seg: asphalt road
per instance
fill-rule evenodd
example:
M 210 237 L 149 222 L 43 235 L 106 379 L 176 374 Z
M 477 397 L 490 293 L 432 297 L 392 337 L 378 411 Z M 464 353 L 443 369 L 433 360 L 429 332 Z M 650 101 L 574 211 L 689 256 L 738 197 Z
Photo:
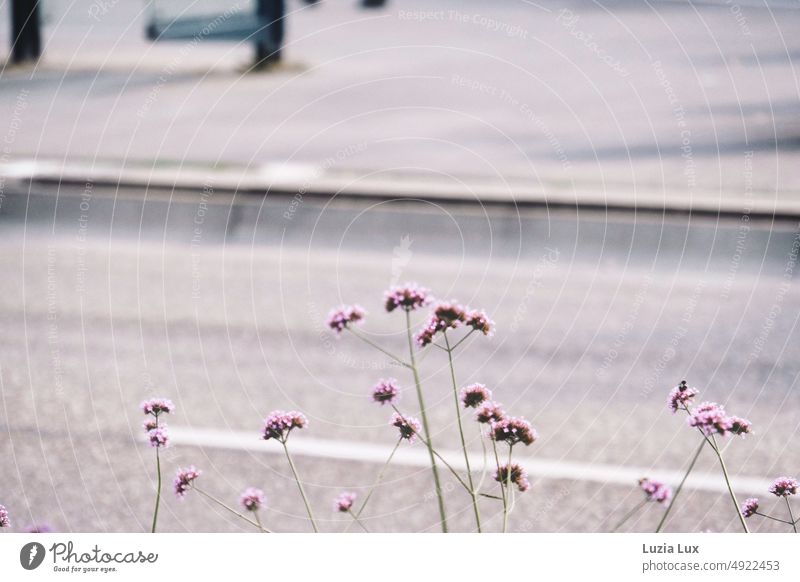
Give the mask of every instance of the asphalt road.
M 170 423 L 185 430 L 213 429 L 228 433 L 251 432 L 255 444 L 263 415 L 275 408 L 297 408 L 311 419 L 307 437 L 384 445 L 388 456 L 394 437 L 386 411 L 369 402 L 369 389 L 378 377 L 392 375 L 409 387 L 408 375 L 351 336 L 335 341 L 321 324 L 331 305 L 358 302 L 370 312 L 363 330 L 390 349 L 403 349 L 402 322 L 382 312 L 382 292 L 394 281 L 417 280 L 438 295 L 485 308 L 497 323 L 496 337 L 466 342 L 456 361 L 459 383 L 485 382 L 508 409 L 531 420 L 542 437 L 519 457 L 586 467 L 640 467 L 647 471 L 681 470 L 696 445 L 696 435 L 665 409 L 667 390 L 684 377 L 711 399 L 754 422 L 755 435 L 729 444 L 725 454 L 733 475 L 766 479 L 798 472 L 797 323 L 800 301 L 793 279 L 797 224 L 680 218 L 635 220 L 623 215 L 530 212 L 410 203 L 303 202 L 286 218 L 292 199 L 164 194 L 89 192 L 43 192 L 6 196 L 0 209 L 0 343 L 2 498 L 19 527 L 44 520 L 62 531 L 142 531 L 148 527 L 153 497 L 154 452 L 141 441 L 140 400 L 157 394 L 173 398 L 179 410 Z M 191 462 L 202 468 L 206 489 L 233 503 L 245 485 L 261 486 L 269 495 L 266 523 L 280 531 L 307 531 L 300 501 L 284 458 L 266 451 L 175 444 L 165 458 L 166 473 Z M 533 489 L 520 497 L 510 527 L 516 531 L 593 531 L 610 528 L 616 517 L 639 501 L 637 486 L 580 478 L 550 478 L 532 473 Z M 376 531 L 435 531 L 435 505 L 425 469 L 397 465 L 375 497 L 366 525 Z M 346 525 L 332 510 L 332 499 L 344 488 L 364 493 L 380 466 L 369 462 L 301 455 L 297 462 L 325 531 L 338 531 Z M 447 366 L 441 354 L 431 350 L 422 357 L 423 378 L 438 444 L 455 449 L 457 440 Z M 669 528 L 684 531 L 735 531 L 737 526 L 724 492 L 690 489 Z M 242 526 L 196 496 L 179 503 L 167 494 L 161 524 L 165 531 L 239 531 Z M 467 496 L 454 487 L 449 500 L 455 528 L 472 528 Z M 628 526 L 643 531 L 653 530 L 659 512 L 652 506 Z M 499 528 L 498 503 L 488 499 L 482 505 L 490 530 Z M 711 455 L 702 458 L 699 473 L 720 480 Z M 477 455 L 481 449 L 473 423 L 467 423 L 470 446 Z M 412 392 L 405 392 L 403 406 L 414 409 Z
M 356 0 L 326 1 L 314 6 L 290 3 L 284 68 L 267 74 L 244 74 L 252 52 L 250 45 L 203 42 L 149 43 L 143 37 L 150 11 L 133 2 L 102 3 L 107 8 L 98 17 L 91 1 L 48 1 L 46 57 L 36 69 L 4 69 L 0 74 L 0 117 L 10 120 L 9 160 L 28 168 L 32 159 L 71 163 L 218 168 L 281 168 L 285 176 L 320 171 L 354 177 L 404 173 L 458 183 L 475 179 L 523 182 L 546 190 L 624 192 L 630 197 L 676 198 L 681 204 L 701 195 L 740 200 L 743 209 L 753 200 L 795 199 L 800 186 L 797 59 L 799 10 L 796 1 L 732 2 L 618 1 L 598 2 L 505 0 L 501 2 L 394 0 L 381 10 L 361 11 Z

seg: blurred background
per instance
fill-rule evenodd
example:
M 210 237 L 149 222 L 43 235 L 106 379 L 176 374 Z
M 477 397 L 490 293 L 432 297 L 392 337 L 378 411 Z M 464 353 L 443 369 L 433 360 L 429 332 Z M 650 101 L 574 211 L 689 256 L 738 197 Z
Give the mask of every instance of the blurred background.
M 164 467 L 169 480 L 177 466 L 198 465 L 208 490 L 234 504 L 246 485 L 267 491 L 266 524 L 278 531 L 309 531 L 300 500 L 280 449 L 258 440 L 262 417 L 275 408 L 303 410 L 311 426 L 296 437 L 298 467 L 325 531 L 343 531 L 348 519 L 333 512 L 333 500 L 342 489 L 365 494 L 395 441 L 386 411 L 370 403 L 370 387 L 383 376 L 411 385 L 409 374 L 350 336 L 337 340 L 323 326 L 328 310 L 341 303 L 361 303 L 369 313 L 363 329 L 376 342 L 401 350 L 405 340 L 402 317 L 383 312 L 383 290 L 415 280 L 440 297 L 486 309 L 498 326 L 494 339 L 470 338 L 457 358 L 459 383 L 484 382 L 507 409 L 532 421 L 542 438 L 520 455 L 534 486 L 517 501 L 511 531 L 600 531 L 640 500 L 636 479 L 649 475 L 676 484 L 697 444 L 697 436 L 666 409 L 666 394 L 682 379 L 755 425 L 755 435 L 730 443 L 725 453 L 740 497 L 763 495 L 773 477 L 800 473 L 797 327 L 800 299 L 794 280 L 800 233 L 799 3 L 791 0 L 624 1 L 423 0 L 285 2 L 243 1 L 0 1 L 0 322 L 0 460 L 0 502 L 8 507 L 16 530 L 44 523 L 59 531 L 147 531 L 156 477 L 152 450 L 143 440 L 139 402 L 154 395 L 172 398 L 178 408 Z M 420 443 L 394 462 L 362 521 L 373 531 L 437 531 L 438 513 Z M 735 531 L 738 525 L 712 454 L 705 453 L 668 525 L 671 531 Z M 447 362 L 440 352 L 423 353 L 421 368 L 437 444 L 449 456 L 458 446 Z M 163 531 L 245 531 L 240 523 L 198 497 L 179 502 L 168 493 L 160 520 Z M 472 530 L 470 499 L 451 481 L 448 502 L 455 530 Z M 625 525 L 630 530 L 653 531 L 661 512 L 650 506 Z M 489 529 L 499 528 L 502 507 L 490 498 L 482 502 Z M 477 427 L 468 422 L 470 448 L 480 455 Z M 402 404 L 415 414 L 413 389 Z M 775 529 L 753 520 L 754 530 Z

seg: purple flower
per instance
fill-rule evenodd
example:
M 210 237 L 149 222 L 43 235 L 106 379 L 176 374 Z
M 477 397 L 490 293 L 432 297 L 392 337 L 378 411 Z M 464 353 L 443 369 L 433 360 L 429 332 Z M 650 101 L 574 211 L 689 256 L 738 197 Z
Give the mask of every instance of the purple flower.
M 475 415 L 477 422 L 484 424 L 489 424 L 501 421 L 505 418 L 505 413 L 502 408 L 501 404 L 491 401 L 486 401 L 477 408 Z
M 399 307 L 407 311 L 415 310 L 428 304 L 431 299 L 429 290 L 419 286 L 415 283 L 406 283 L 404 286 L 394 287 L 385 292 L 385 307 L 387 312 L 391 312 Z
M 424 347 L 430 344 L 438 332 L 461 327 L 466 322 L 466 311 L 464 307 L 452 301 L 450 302 L 441 302 L 435 305 L 433 313 L 425 327 L 417 334 L 415 339 L 420 347 Z
M 265 493 L 261 490 L 253 487 L 249 487 L 240 495 L 240 503 L 243 508 L 248 511 L 255 511 L 259 510 L 261 506 L 265 504 L 266 500 Z
M 668 405 L 671 411 L 675 413 L 681 408 L 685 408 L 687 405 L 698 393 L 696 389 L 688 387 L 686 381 L 684 380 L 676 387 L 671 390 L 668 400 Z
M 733 434 L 743 436 L 752 432 L 752 428 L 751 424 L 748 420 L 738 417 L 734 416 L 730 416 L 728 419 L 729 426 L 728 431 Z
M 465 316 L 465 323 L 474 330 L 482 333 L 486 336 L 492 336 L 494 333 L 494 322 L 490 320 L 483 310 L 469 310 Z
M 185 469 L 179 468 L 174 481 L 174 489 L 176 496 L 183 499 L 191 487 L 194 480 L 200 476 L 201 472 L 191 465 L 189 468 Z
M 421 429 L 419 421 L 414 418 L 406 416 L 402 416 L 395 412 L 390 423 L 393 426 L 397 427 L 399 430 L 401 439 L 405 439 L 410 442 L 414 442 Z
M 156 448 L 168 446 L 169 440 L 168 434 L 165 425 L 160 427 L 154 428 L 148 431 L 148 438 L 151 446 Z
M 769 492 L 780 497 L 787 497 L 791 495 L 795 495 L 797 493 L 798 481 L 790 477 L 784 476 L 776 479 L 770 487 Z
M 498 470 L 495 471 L 494 480 L 500 483 L 504 486 L 509 482 L 517 486 L 520 491 L 523 492 L 527 491 L 530 487 L 530 485 L 526 471 L 519 465 L 513 462 L 510 466 L 510 476 L 509 473 L 509 466 L 508 464 L 500 466 Z
M 639 480 L 639 487 L 645 492 L 647 500 L 663 504 L 670 500 L 672 496 L 672 491 L 670 487 L 660 482 L 652 480 L 648 478 L 643 478 Z
M 158 421 L 152 418 L 148 418 L 143 422 L 143 426 L 146 433 L 148 433 L 152 430 L 158 428 Z
M 397 384 L 397 380 L 393 378 L 389 378 L 387 379 L 380 379 L 377 384 L 373 387 L 372 397 L 374 401 L 382 405 L 396 403 L 399 399 L 400 389 Z
M 701 432 L 707 436 L 715 434 L 725 435 L 731 428 L 730 420 L 726 415 L 724 408 L 720 405 L 715 403 L 704 402 L 692 413 L 688 420 L 690 426 L 698 428 Z
M 10 521 L 8 512 L 5 506 L 0 505 L 0 528 L 7 528 L 11 526 L 11 522 Z
M 741 513 L 743 517 L 748 518 L 755 514 L 758 510 L 759 506 L 759 500 L 756 498 L 748 498 L 743 502 L 741 509 Z
M 476 408 L 484 402 L 492 399 L 492 393 L 484 384 L 476 383 L 465 387 L 461 389 L 460 394 L 461 402 L 465 408 Z
M 352 306 L 341 306 L 332 310 L 329 314 L 326 324 L 336 335 L 340 335 L 349 325 L 361 323 L 366 315 L 366 311 L 357 304 Z
M 175 406 L 171 400 L 162 398 L 154 398 L 142 402 L 141 407 L 144 413 L 152 415 L 157 417 L 160 414 L 165 413 L 169 414 L 175 412 Z
M 308 423 L 307 419 L 302 413 L 295 411 L 286 412 L 281 410 L 275 410 L 268 415 L 264 420 L 264 428 L 262 434 L 262 439 L 265 440 L 275 439 L 284 442 L 288 438 L 290 431 L 296 428 L 301 429 L 306 427 Z
M 335 499 L 335 507 L 337 511 L 345 513 L 350 511 L 357 497 L 355 493 L 349 492 L 343 492 Z
M 496 442 L 505 442 L 511 446 L 521 442 L 527 446 L 531 444 L 538 438 L 538 434 L 531 426 L 529 422 L 521 418 L 511 417 L 494 423 L 491 428 L 491 436 Z

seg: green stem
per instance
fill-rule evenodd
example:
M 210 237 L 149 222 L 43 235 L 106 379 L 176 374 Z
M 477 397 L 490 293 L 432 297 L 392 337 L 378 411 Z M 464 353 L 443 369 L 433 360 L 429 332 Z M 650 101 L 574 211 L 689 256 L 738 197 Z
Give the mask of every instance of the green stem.
M 432 439 L 420 380 L 415 358 L 411 327 L 410 311 L 406 308 L 405 312 L 406 318 L 406 326 L 408 346 L 411 363 L 410 367 L 412 371 L 418 400 L 423 427 L 424 436 L 423 440 L 428 450 L 440 517 L 441 528 L 443 533 L 447 533 L 448 529 L 444 497 L 437 465 L 435 458 Z
M 509 446 L 509 451 L 507 468 L 506 473 L 506 481 L 505 486 L 507 499 L 510 499 L 511 495 L 510 485 L 511 479 L 511 460 L 513 448 L 512 446 Z M 509 513 L 509 505 L 508 501 L 504 504 L 503 527 L 502 533 L 506 533 Z
M 228 505 L 218 499 L 205 491 L 194 486 L 193 489 L 216 504 L 250 524 L 256 527 L 264 533 L 271 533 L 269 530 L 261 526 L 259 522 L 253 521 L 241 513 L 228 506 Z
M 281 441 L 288 461 L 301 495 L 303 501 L 314 532 L 319 534 L 319 532 L 310 504 L 303 487 L 302 483 L 288 449 L 288 447 L 285 441 Z
M 647 503 L 647 499 L 645 498 L 624 516 L 622 520 L 611 530 L 611 533 L 617 532 L 627 521 Z
M 794 532 L 794 533 L 798 533 L 797 525 L 792 511 L 788 496 L 784 496 L 792 525 Z
M 655 533 L 660 533 L 665 524 L 668 517 L 686 481 L 694 467 L 704 446 L 707 442 L 702 439 L 690 463 L 688 468 L 674 493 L 672 500 L 663 515 L 659 523 Z
M 392 359 L 399 364 L 405 367 L 411 367 L 411 365 L 393 354 L 382 347 L 357 331 L 350 327 L 345 328 L 358 338 L 372 347 L 378 350 Z
M 715 437 L 712 434 L 710 437 L 712 442 L 721 467 L 728 491 L 735 508 L 736 513 L 744 530 L 745 533 L 750 533 L 748 527 L 740 509 L 739 504 L 734 493 L 723 457 L 717 445 Z
M 790 525 L 794 525 L 794 523 L 793 522 L 774 517 L 769 515 L 758 512 L 754 512 L 754 515 L 758 515 L 765 518 L 778 522 Z
M 504 516 L 508 510 L 506 494 L 505 488 L 502 482 L 500 482 L 501 493 L 503 506 Z M 499 477 L 500 473 L 500 467 L 501 467 L 497 450 L 496 440 L 492 439 L 492 443 L 498 474 Z
M 461 408 L 458 395 L 458 390 L 452 353 L 453 355 L 446 329 L 443 333 L 445 343 L 447 348 L 448 360 L 450 368 L 454 399 L 457 417 L 457 423 L 467 474 L 470 494 L 472 502 L 478 533 L 482 533 L 481 522 L 478 499 L 475 491 L 466 443 L 463 428 L 461 416 Z
M 356 523 L 361 515 L 374 492 L 382 480 L 385 472 L 392 460 L 402 441 L 402 437 L 396 443 L 390 454 L 377 476 L 375 481 L 368 492 L 358 511 L 353 515 Z M 350 530 L 352 523 L 345 528 L 345 533 Z M 352 514 L 352 510 L 348 512 Z M 362 526 L 362 528 L 367 529 Z
M 151 530 L 151 533 L 155 533 L 156 531 L 162 488 L 162 476 L 160 458 L 159 447 L 156 447 L 157 471 L 157 492 L 154 511 Z

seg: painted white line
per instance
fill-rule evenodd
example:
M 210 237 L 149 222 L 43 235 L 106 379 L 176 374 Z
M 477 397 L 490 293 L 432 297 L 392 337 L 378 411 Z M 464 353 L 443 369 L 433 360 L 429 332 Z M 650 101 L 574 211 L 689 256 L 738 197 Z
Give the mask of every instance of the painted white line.
M 532 477 L 559 480 L 575 480 L 617 485 L 634 486 L 643 475 L 676 486 L 684 475 L 681 471 L 657 470 L 641 467 L 542 459 L 529 454 L 518 459 Z M 259 440 L 257 434 L 252 432 L 176 427 L 170 427 L 170 437 L 173 443 L 182 445 L 283 455 L 283 450 L 277 442 Z M 329 439 L 319 439 L 293 435 L 291 441 L 292 454 L 319 458 L 376 463 L 384 463 L 389 450 L 388 445 Z M 421 444 L 399 447 L 392 464 L 416 467 L 427 467 L 429 462 L 427 452 Z M 696 490 L 714 492 L 728 492 L 720 473 L 714 472 L 692 474 L 684 487 Z M 765 493 L 769 486 L 769 481 L 759 477 L 739 476 L 732 478 L 733 485 L 739 495 Z M 440 454 L 456 469 L 462 470 L 466 467 L 461 452 L 454 450 L 439 450 Z M 471 455 L 470 459 L 472 466 L 482 466 L 483 460 L 482 455 Z

